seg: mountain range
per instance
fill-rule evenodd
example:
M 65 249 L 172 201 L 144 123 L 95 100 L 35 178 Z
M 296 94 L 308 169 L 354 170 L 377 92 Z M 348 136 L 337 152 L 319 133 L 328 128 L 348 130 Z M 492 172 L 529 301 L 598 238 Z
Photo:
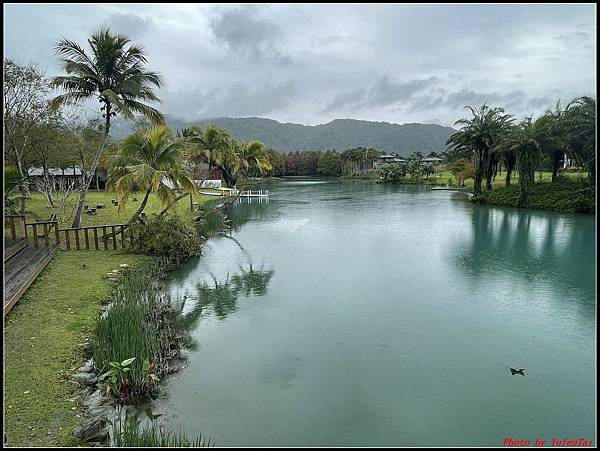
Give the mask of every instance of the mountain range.
M 246 140 L 258 139 L 270 147 L 283 152 L 295 151 L 335 149 L 339 151 L 357 147 L 370 147 L 388 152 L 395 152 L 404 155 L 417 151 L 427 154 L 432 151 L 445 150 L 447 138 L 456 131 L 452 128 L 433 124 L 409 123 L 401 124 L 350 119 L 336 119 L 326 124 L 314 125 L 304 125 L 292 123 L 282 123 L 271 119 L 256 117 L 234 118 L 220 117 L 212 119 L 194 121 L 193 124 L 202 127 L 212 124 L 227 128 L 235 138 Z M 132 127 L 123 121 L 116 120 L 111 130 L 112 135 L 119 138 L 131 132 Z M 192 125 L 192 122 L 183 119 L 167 116 L 167 124 L 177 130 Z

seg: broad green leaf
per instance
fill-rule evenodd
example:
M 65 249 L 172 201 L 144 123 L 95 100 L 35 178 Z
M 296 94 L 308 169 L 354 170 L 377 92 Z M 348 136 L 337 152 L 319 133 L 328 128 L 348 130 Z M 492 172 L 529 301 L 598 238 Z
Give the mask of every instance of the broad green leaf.
M 136 358 L 137 357 L 132 357 L 134 358 L 127 359 L 121 362 L 121 365 L 124 367 L 130 365 Z

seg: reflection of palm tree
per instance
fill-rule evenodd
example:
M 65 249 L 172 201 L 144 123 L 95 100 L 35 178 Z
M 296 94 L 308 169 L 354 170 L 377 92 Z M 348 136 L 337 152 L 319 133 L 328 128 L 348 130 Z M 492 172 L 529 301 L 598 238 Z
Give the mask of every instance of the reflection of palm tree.
M 198 298 L 198 304 L 203 305 L 201 306 L 211 305 L 216 316 L 220 319 L 224 319 L 237 308 L 237 303 L 238 295 L 236 287 L 231 283 L 229 275 L 224 282 L 220 283 L 213 276 L 214 285 L 212 286 L 206 283 L 200 284 L 197 286 Z
M 263 268 L 257 271 L 253 269 L 252 265 L 251 263 L 248 270 L 240 269 L 241 273 L 232 277 L 232 282 L 237 289 L 243 291 L 246 297 L 253 295 L 263 296 L 266 292 L 271 278 L 274 272 L 273 270 L 263 270 Z
M 560 227 L 561 222 L 569 223 L 572 219 L 559 217 L 546 213 L 539 213 L 474 205 L 472 211 L 471 234 L 469 239 L 460 241 L 452 254 L 453 267 L 462 276 L 467 275 L 472 282 L 483 282 L 489 280 L 507 280 L 506 275 L 517 284 L 519 280 L 527 282 L 544 279 L 544 283 L 561 292 L 576 290 L 580 295 L 568 298 L 572 308 L 576 308 L 582 317 L 593 319 L 595 315 L 594 288 L 594 217 L 577 216 L 578 224 L 565 228 Z M 537 238 L 533 231 L 538 231 L 540 222 L 545 223 L 545 236 Z
M 231 277 L 228 275 L 224 281 L 220 282 L 212 275 L 213 283 L 204 282 L 197 285 L 197 302 L 191 310 L 185 314 L 180 315 L 178 325 L 183 332 L 190 331 L 201 317 L 206 308 L 210 307 L 218 319 L 224 319 L 230 314 L 236 311 L 238 298 L 242 294 L 247 297 L 251 295 L 262 296 L 266 294 L 271 279 L 274 274 L 274 270 L 255 270 L 250 263 L 248 270 L 240 268 L 240 273 L 236 274 Z

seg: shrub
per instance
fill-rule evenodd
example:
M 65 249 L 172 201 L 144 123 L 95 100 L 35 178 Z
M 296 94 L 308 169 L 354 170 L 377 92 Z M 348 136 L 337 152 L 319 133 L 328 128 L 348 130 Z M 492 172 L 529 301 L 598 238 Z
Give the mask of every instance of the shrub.
M 595 186 L 589 183 L 585 180 L 571 180 L 566 178 L 555 182 L 539 182 L 531 185 L 529 195 L 528 208 L 573 213 L 595 213 Z M 506 188 L 496 189 L 489 191 L 484 191 L 478 196 L 471 199 L 475 202 L 494 205 L 509 206 L 515 206 L 519 193 L 519 185 L 512 185 Z
M 176 216 L 170 217 L 162 217 L 158 215 L 152 215 L 146 219 L 145 224 L 137 223 L 131 226 L 131 232 L 136 239 L 136 250 L 145 254 L 157 256 L 161 257 L 176 265 L 192 257 L 200 255 L 201 245 L 199 237 L 194 228 Z

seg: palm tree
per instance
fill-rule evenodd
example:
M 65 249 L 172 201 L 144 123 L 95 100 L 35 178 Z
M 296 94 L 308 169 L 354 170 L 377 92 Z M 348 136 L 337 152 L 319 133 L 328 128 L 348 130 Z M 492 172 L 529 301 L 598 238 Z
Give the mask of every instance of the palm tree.
M 515 152 L 517 156 L 519 176 L 519 195 L 516 204 L 517 207 L 526 207 L 528 204 L 528 198 L 530 185 L 534 182 L 534 171 L 540 156 L 547 145 L 553 141 L 549 132 L 551 123 L 549 116 L 543 116 L 534 121 L 531 117 L 525 118 L 522 122 L 509 128 L 502 136 L 498 149 L 509 152 Z
M 173 132 L 165 126 L 158 126 L 144 132 L 138 132 L 128 136 L 121 145 L 117 153 L 112 159 L 111 172 L 107 185 L 109 191 L 116 193 L 119 203 L 119 208 L 125 205 L 128 197 L 138 191 L 145 191 L 145 195 L 140 206 L 128 223 L 129 224 L 139 218 L 147 203 L 150 194 L 154 191 L 165 208 L 172 209 L 176 201 L 176 193 L 184 191 L 191 193 L 196 191 L 195 185 L 189 176 L 188 171 L 184 163 L 185 142 L 181 139 L 175 139 Z
M 213 125 L 209 125 L 203 130 L 198 126 L 193 126 L 187 129 L 183 129 L 181 135 L 185 140 L 193 145 L 189 155 L 190 160 L 195 163 L 204 162 L 208 164 L 209 171 L 212 169 L 216 162 L 221 160 L 223 154 L 232 144 L 232 137 L 226 129 Z
M 548 134 L 552 137 L 552 141 L 547 143 L 544 150 L 550 161 L 551 172 L 552 174 L 551 178 L 552 182 L 556 182 L 558 178 L 561 161 L 568 150 L 568 143 L 563 130 L 563 124 L 565 111 L 560 108 L 560 101 L 558 101 L 554 110 L 549 110 L 545 113 L 547 126 L 548 130 Z
M 577 158 L 584 162 L 588 170 L 588 176 L 591 181 L 595 180 L 596 138 L 595 130 L 596 124 L 596 99 L 586 96 L 575 99 L 567 105 L 562 122 L 562 126 L 565 133 L 569 148 Z
M 86 174 L 78 202 L 72 227 L 79 227 L 86 195 L 102 154 L 107 144 L 112 117 L 120 114 L 131 120 L 136 113 L 146 117 L 156 124 L 164 123 L 164 116 L 158 111 L 143 102 L 161 102 L 152 89 L 161 87 L 162 77 L 155 72 L 146 71 L 144 67 L 147 61 L 144 50 L 140 47 L 130 44 L 130 38 L 120 34 L 114 34 L 107 28 L 96 32 L 87 40 L 92 53 L 88 54 L 79 44 L 66 38 L 59 41 L 55 46 L 55 50 L 67 75 L 54 77 L 52 83 L 53 87 L 62 89 L 67 92 L 54 98 L 50 104 L 56 109 L 66 103 L 80 103 L 95 97 L 99 100 L 104 119 L 104 136 L 93 161 Z
M 457 120 L 454 125 L 460 125 L 460 130 L 452 135 L 448 139 L 447 143 L 452 149 L 463 152 L 468 152 L 474 156 L 476 167 L 474 182 L 474 196 L 481 194 L 481 188 L 483 176 L 490 174 L 489 168 L 492 162 L 490 156 L 491 150 L 495 145 L 499 137 L 502 133 L 512 121 L 511 115 L 504 113 L 504 109 L 497 107 L 490 107 L 484 104 L 481 108 L 475 108 L 470 106 L 466 106 L 471 112 L 473 117 L 469 119 L 465 118 Z M 491 182 L 488 182 L 488 189 L 491 189 Z
M 268 159 L 267 150 L 265 146 L 262 142 L 255 140 L 247 142 L 239 142 L 236 147 L 244 174 L 249 175 L 261 174 L 272 169 L 272 167 Z

